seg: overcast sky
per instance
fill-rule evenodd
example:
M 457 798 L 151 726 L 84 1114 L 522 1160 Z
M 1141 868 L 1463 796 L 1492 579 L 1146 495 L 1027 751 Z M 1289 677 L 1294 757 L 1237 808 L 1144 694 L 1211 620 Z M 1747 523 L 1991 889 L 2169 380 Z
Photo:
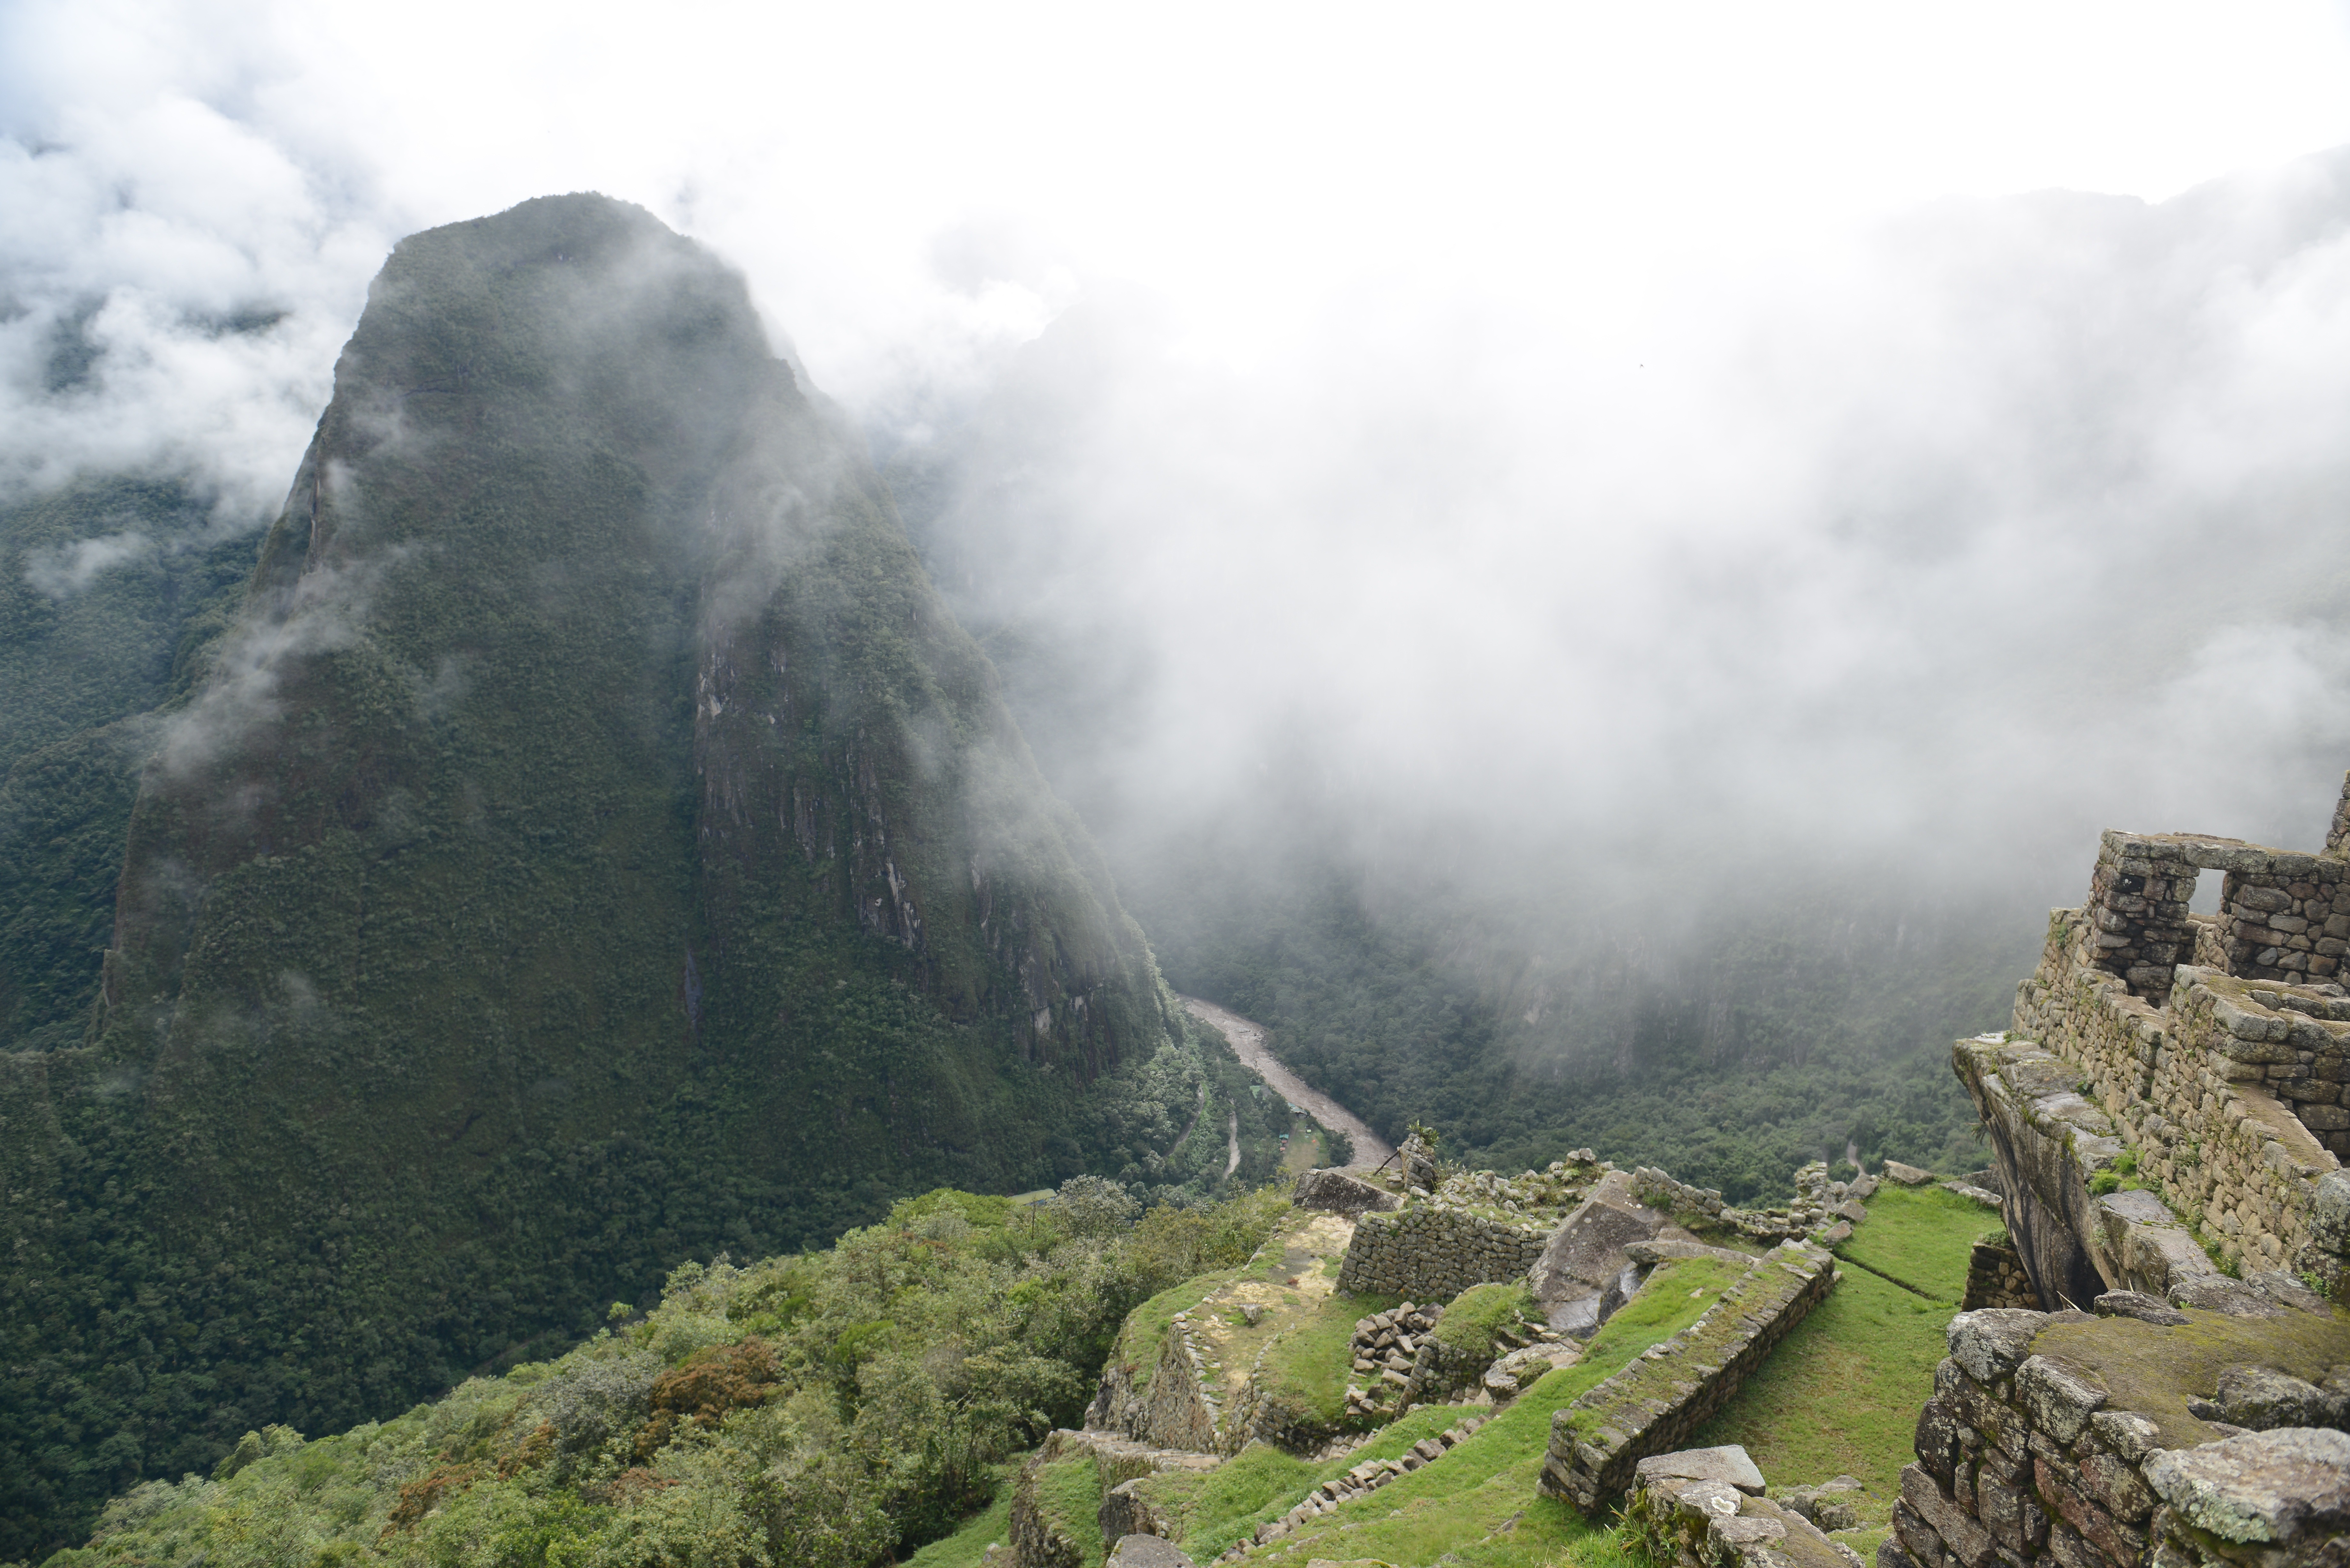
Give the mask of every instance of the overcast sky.
M 1634 857 L 1662 835 L 1764 857 L 1843 841 L 2025 888 L 2084 882 L 2097 826 L 2180 826 L 2314 845 L 2350 751 L 2350 184 L 2316 153 L 2350 142 L 2350 14 L 2343 5 L 1271 6 L 167 5 L 0 5 L 0 478 L 18 490 L 123 463 L 187 466 L 218 489 L 224 524 L 256 519 L 282 496 L 371 274 L 400 234 L 571 188 L 634 199 L 743 267 L 775 332 L 882 443 L 951 447 L 967 485 L 948 522 L 992 548 L 969 607 L 1092 649 L 1130 705 L 1071 787 L 1149 819 L 1246 794 L 1271 753 L 1303 738 L 1366 823 L 1433 812 L 1511 842 Z M 56 321 L 81 311 L 102 357 L 88 386 L 42 389 Z M 285 313 L 264 333 L 220 329 L 253 310 Z

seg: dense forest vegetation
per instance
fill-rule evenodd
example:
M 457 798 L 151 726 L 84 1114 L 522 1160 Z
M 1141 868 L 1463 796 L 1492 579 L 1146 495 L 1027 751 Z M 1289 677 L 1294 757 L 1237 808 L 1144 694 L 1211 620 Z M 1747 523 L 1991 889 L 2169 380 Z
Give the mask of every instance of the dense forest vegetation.
M 566 1354 L 466 1381 L 445 1400 L 313 1441 L 286 1426 L 254 1431 L 210 1475 L 147 1482 L 109 1506 L 88 1549 L 51 1559 L 72 1568 L 201 1557 L 219 1568 L 367 1560 L 462 1568 L 654 1563 L 858 1568 L 947 1532 L 1002 1486 L 1005 1463 L 1056 1427 L 1078 1425 L 1100 1366 L 1128 1310 L 1197 1273 L 1244 1262 L 1288 1210 L 1272 1189 L 1210 1207 L 1139 1209 L 1115 1182 L 1080 1177 L 1034 1207 L 946 1189 L 896 1203 L 880 1224 L 849 1231 L 829 1249 L 738 1266 L 724 1259 L 677 1267 L 647 1314 L 614 1308 L 615 1324 Z
M 1973 1109 L 1948 1067 L 1950 1039 L 2007 1023 L 2014 985 L 2033 962 L 2033 930 L 2002 930 L 1989 919 L 1934 925 L 1909 912 L 1899 950 L 1887 937 L 1906 923 L 1901 910 L 1799 893 L 1770 914 L 1717 919 L 1665 949 L 1675 966 L 1623 956 L 1604 928 L 1593 927 L 1584 961 L 1546 977 L 1555 1005 L 1580 1008 L 1581 1017 L 1528 1044 L 1529 1029 L 1510 1032 L 1503 983 L 1481 978 L 1454 957 L 1473 911 L 1431 900 L 1419 911 L 1371 908 L 1359 877 L 1324 861 L 1276 880 L 1239 864 L 1128 878 L 1128 898 L 1149 924 L 1170 981 L 1261 1021 L 1284 1061 L 1396 1140 L 1415 1119 L 1439 1127 L 1467 1163 L 1508 1170 L 1540 1167 L 1575 1147 L 1589 1147 L 1622 1165 L 1654 1164 L 1742 1202 L 1786 1193 L 1792 1170 L 1813 1158 L 1897 1158 L 1956 1171 L 1980 1165 Z

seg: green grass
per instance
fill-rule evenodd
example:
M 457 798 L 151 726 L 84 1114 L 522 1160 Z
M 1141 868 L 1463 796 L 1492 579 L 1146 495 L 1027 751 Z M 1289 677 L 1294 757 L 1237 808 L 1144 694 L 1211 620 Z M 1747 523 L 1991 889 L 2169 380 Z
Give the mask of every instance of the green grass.
M 1098 1465 L 1088 1452 L 1041 1466 L 1033 1482 L 1039 1516 L 1077 1548 L 1079 1563 L 1090 1565 L 1100 1563 L 1107 1554 L 1097 1517 L 1103 1498 Z
M 1112 1353 L 1112 1358 L 1131 1364 L 1133 1385 L 1138 1393 L 1147 1390 L 1155 1376 L 1160 1343 L 1177 1314 L 1195 1310 L 1213 1292 L 1241 1276 L 1245 1269 L 1230 1269 L 1197 1276 L 1149 1298 L 1128 1316 Z
M 1282 1334 L 1267 1350 L 1257 1376 L 1268 1400 L 1301 1410 L 1318 1422 L 1334 1425 L 1345 1416 L 1345 1391 L 1352 1374 L 1352 1339 L 1355 1324 L 1366 1315 L 1397 1305 L 1399 1298 L 1334 1292 Z
M 1935 1187 L 1909 1189 L 1886 1184 L 1867 1201 L 1868 1218 L 1837 1251 L 1838 1254 L 1868 1270 L 1919 1290 L 1931 1299 L 1956 1303 L 1963 1299 L 1970 1244 L 1999 1223 L 1997 1215 L 1974 1201 Z
M 2350 1358 L 2350 1314 L 2337 1307 L 2331 1314 L 2293 1312 L 2279 1319 L 2241 1320 L 2199 1309 L 2188 1309 L 2189 1324 L 2163 1327 L 2121 1317 L 2051 1324 L 2033 1343 L 2033 1349 L 2091 1373 L 2108 1388 L 2110 1407 L 2144 1413 L 2161 1428 L 2164 1448 L 2187 1448 L 2215 1440 L 2214 1429 L 2187 1411 L 2189 1397 L 2210 1397 L 2222 1370 L 2231 1365 L 2262 1364 L 2313 1382 Z
M 1549 1439 L 1552 1414 L 1694 1321 L 1743 1270 L 1713 1259 L 1677 1261 L 1659 1267 L 1640 1293 L 1601 1328 L 1576 1366 L 1553 1371 L 1440 1461 L 1405 1476 L 1255 1552 L 1249 1561 L 1304 1563 L 1314 1558 L 1372 1558 L 1397 1563 L 1444 1561 L 1469 1568 L 1508 1568 L 1564 1561 L 1601 1568 L 1627 1561 L 1614 1529 L 1586 1521 L 1562 1501 L 1539 1495 L 1536 1485 Z
M 1449 1348 L 1469 1347 L 1489 1357 L 1502 1350 L 1495 1339 L 1495 1329 L 1517 1321 L 1533 1308 L 1533 1297 L 1522 1282 L 1489 1282 L 1471 1287 L 1450 1303 L 1432 1337 Z
M 1956 1306 L 1932 1303 L 1862 1270 L 1846 1268 L 1842 1282 L 1773 1352 L 1731 1401 L 1690 1439 L 1691 1448 L 1736 1443 L 1744 1447 L 1775 1490 L 1850 1474 L 1870 1487 L 1869 1515 L 1882 1520 L 1898 1488 L 1898 1472 L 1908 1461 L 1918 1409 L 1930 1395 L 1933 1367 L 1945 1355 L 1944 1329 Z
M 1009 1517 L 1012 1491 L 1008 1483 L 1000 1490 L 994 1501 L 951 1535 L 922 1547 L 907 1560 L 907 1568 L 978 1568 L 990 1544 L 1002 1543 L 1008 1552 L 1010 1542 Z
M 1362 1447 L 1335 1459 L 1316 1463 L 1255 1442 L 1212 1471 L 1170 1471 L 1144 1480 L 1141 1489 L 1159 1510 L 1182 1520 L 1184 1551 L 1200 1562 L 1209 1561 L 1237 1541 L 1253 1534 L 1258 1525 L 1284 1514 L 1315 1487 L 1362 1462 L 1399 1457 L 1415 1443 L 1441 1432 L 1461 1417 L 1460 1408 L 1429 1406 L 1391 1423 Z

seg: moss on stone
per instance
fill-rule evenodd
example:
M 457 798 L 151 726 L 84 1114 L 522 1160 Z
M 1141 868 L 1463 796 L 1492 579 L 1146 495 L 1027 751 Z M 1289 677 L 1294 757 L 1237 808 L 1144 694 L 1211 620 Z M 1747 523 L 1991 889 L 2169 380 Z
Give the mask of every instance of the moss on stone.
M 2223 1434 L 2189 1413 L 2187 1400 L 2213 1397 L 2221 1370 L 2231 1366 L 2268 1366 L 2313 1382 L 2322 1380 L 2327 1368 L 2350 1363 L 2350 1315 L 2338 1308 L 2329 1314 L 2296 1311 L 2279 1318 L 2242 1319 L 2188 1307 L 2189 1324 L 2166 1327 L 2121 1317 L 2054 1323 L 2034 1338 L 2032 1351 L 2093 1377 L 2107 1389 L 2109 1408 L 2141 1413 L 2162 1428 L 2162 1447 L 2189 1447 L 2218 1440 Z

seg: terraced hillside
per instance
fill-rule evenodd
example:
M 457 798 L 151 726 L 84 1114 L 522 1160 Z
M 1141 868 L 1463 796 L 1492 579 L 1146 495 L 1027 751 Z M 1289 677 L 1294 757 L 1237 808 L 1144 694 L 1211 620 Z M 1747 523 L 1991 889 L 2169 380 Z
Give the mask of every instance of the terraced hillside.
M 1523 1281 L 1490 1281 L 1444 1302 L 1409 1303 L 1337 1288 L 1357 1222 L 1342 1213 L 1294 1207 L 1274 1189 L 1210 1209 L 1134 1210 L 1115 1185 L 1084 1179 L 1037 1204 L 938 1190 L 820 1253 L 678 1271 L 651 1313 L 629 1316 L 560 1357 L 478 1380 L 396 1419 L 311 1442 L 283 1428 L 255 1431 L 213 1476 L 148 1484 L 114 1501 L 89 1545 L 55 1559 L 61 1568 L 203 1560 L 213 1568 L 289 1561 L 471 1564 L 726 1561 L 846 1568 L 901 1557 L 929 1568 L 1094 1568 L 1128 1530 L 1159 1534 L 1195 1562 L 1617 1565 L 1628 1548 L 1611 1514 L 1581 1512 L 1551 1480 L 1565 1441 L 1598 1431 L 1621 1410 L 1710 1385 L 1702 1361 L 1729 1358 L 1755 1324 L 1794 1325 L 1691 1441 L 1742 1443 L 1762 1462 L 1776 1496 L 1850 1475 L 1859 1486 L 1832 1490 L 1834 1541 L 1866 1551 L 1883 1532 L 1897 1469 L 1985 1210 L 1938 1189 L 1874 1189 L 1838 1271 L 1817 1246 L 1725 1233 L 1703 1213 L 1660 1214 L 1658 1237 L 1627 1244 L 1637 1284 L 1586 1340 L 1551 1329 Z M 1445 1185 L 1475 1193 L 1563 1187 L 1573 1168 Z M 1392 1373 L 1401 1392 L 1384 1403 L 1353 1397 Z M 1860 1265 L 1863 1253 L 1916 1277 L 1902 1284 Z

